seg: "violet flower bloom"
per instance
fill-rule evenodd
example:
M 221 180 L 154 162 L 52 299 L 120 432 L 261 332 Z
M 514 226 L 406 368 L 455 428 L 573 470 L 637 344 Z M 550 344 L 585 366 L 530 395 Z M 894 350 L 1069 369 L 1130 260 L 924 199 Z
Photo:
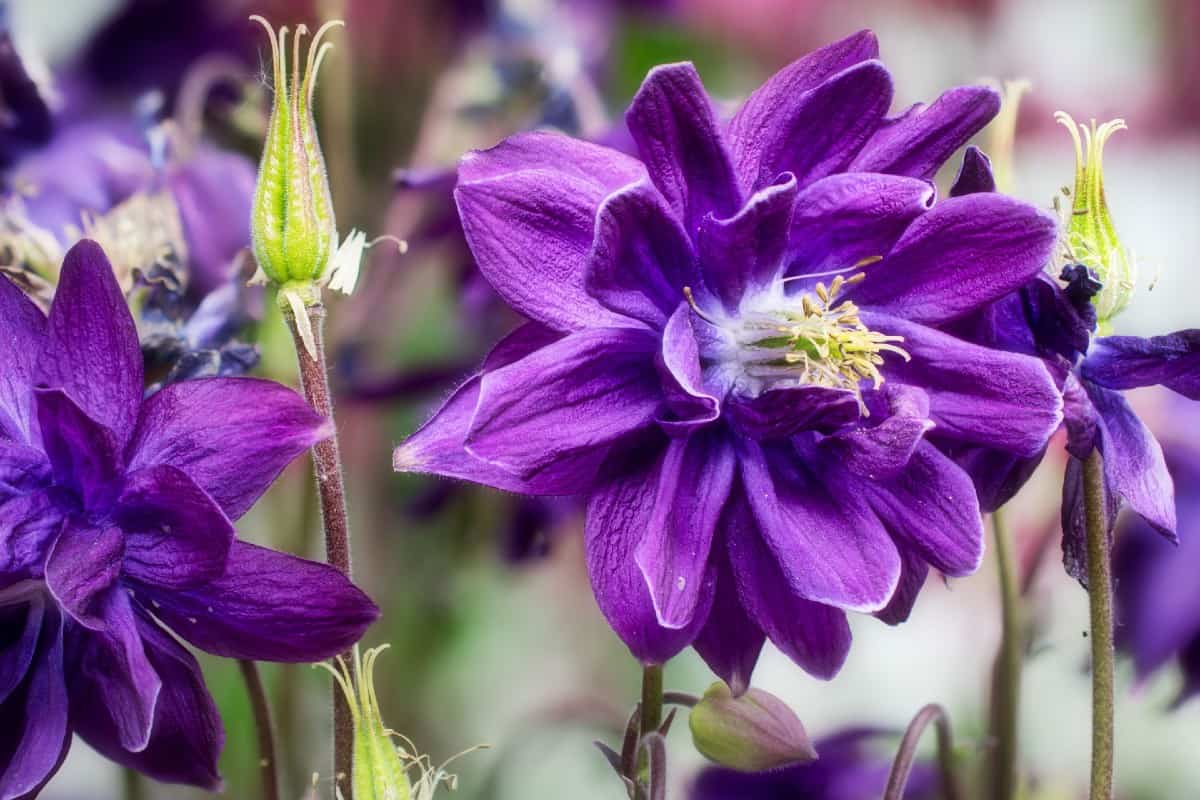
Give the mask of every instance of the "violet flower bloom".
M 1175 660 L 1183 669 L 1184 682 L 1176 702 L 1182 702 L 1200 693 L 1200 584 L 1195 577 L 1200 566 L 1200 446 L 1194 436 L 1200 425 L 1200 406 L 1175 398 L 1164 408 L 1171 427 L 1162 435 L 1166 461 L 1175 485 L 1175 508 L 1179 520 L 1178 545 L 1170 544 L 1146 520 L 1129 514 L 1117 524 L 1113 554 L 1115 596 L 1118 624 L 1117 647 L 1132 656 L 1139 680 L 1146 680 L 1156 671 Z
M 223 730 L 196 661 L 165 629 L 211 653 L 235 658 L 303 662 L 324 659 L 356 642 L 379 611 L 369 599 L 334 568 L 235 540 L 233 521 L 245 513 L 287 463 L 329 433 L 329 425 L 289 388 L 257 379 L 208 379 L 175 384 L 143 400 L 143 367 L 134 324 L 105 254 L 87 239 L 68 252 L 48 318 L 8 280 L 0 280 L 0 338 L 6 354 L 0 372 L 0 732 L 0 800 L 27 797 L 55 773 L 75 732 L 105 756 L 159 779 L 216 788 Z
M 885 789 L 890 767 L 889 759 L 873 752 L 874 742 L 887 737 L 883 731 L 869 728 L 853 728 L 824 738 L 814 743 L 820 758 L 811 763 L 765 773 L 745 773 L 719 767 L 708 767 L 697 776 L 690 788 L 688 800 L 862 800 L 881 796 Z M 905 795 L 906 800 L 931 800 L 939 796 L 936 771 L 930 763 L 918 762 L 913 768 Z
M 457 197 L 466 235 L 482 271 L 511 305 L 532 320 L 499 344 L 472 378 L 393 455 L 396 470 L 432 472 L 527 494 L 587 495 L 586 553 L 595 596 L 610 624 L 640 661 L 661 663 L 691 643 L 735 689 L 743 689 L 766 636 L 811 674 L 829 678 L 841 667 L 851 643 L 845 611 L 872 612 L 893 623 L 907 616 L 930 565 L 952 577 L 975 571 L 981 559 L 983 529 L 969 476 L 925 439 L 928 431 L 1025 455 L 1040 451 L 1061 420 L 1061 398 L 1041 361 L 966 343 L 933 328 L 1007 294 L 1037 274 L 1055 242 L 1055 221 L 1025 203 L 984 194 L 933 204 L 933 171 L 995 112 L 998 100 L 989 88 L 960 88 L 889 120 L 893 86 L 866 31 L 815 52 L 785 69 L 753 93 L 729 123 L 719 121 L 691 64 L 653 69 L 626 115 L 642 159 L 556 135 L 525 134 L 462 161 Z

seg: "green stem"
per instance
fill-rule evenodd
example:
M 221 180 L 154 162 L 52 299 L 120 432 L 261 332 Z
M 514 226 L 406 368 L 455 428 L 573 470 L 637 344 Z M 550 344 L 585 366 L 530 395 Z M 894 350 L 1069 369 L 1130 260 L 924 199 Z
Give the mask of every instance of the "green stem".
M 1114 660 L 1112 582 L 1108 522 L 1102 457 L 1097 449 L 1092 451 L 1084 465 L 1084 497 L 1086 517 L 1088 582 L 1091 631 L 1092 671 L 1092 750 L 1090 800 L 1111 800 L 1113 788 L 1114 730 Z
M 657 731 L 662 721 L 663 699 L 663 665 L 646 665 L 643 670 L 640 731 L 643 736 L 649 733 Z
M 144 782 L 138 772 L 129 768 L 124 768 L 122 777 L 123 789 L 122 797 L 126 800 L 145 800 Z
M 1019 735 L 1018 731 L 1022 660 L 1025 638 L 1019 581 L 1010 534 L 1005 525 L 1002 509 L 992 513 L 992 520 L 1001 599 L 1002 637 L 993 672 L 990 731 L 994 746 L 989 766 L 991 795 L 992 800 L 1013 800 L 1018 796 L 1020 779 L 1018 769 Z
M 280 800 L 278 770 L 274 732 L 267 695 L 256 662 L 248 660 L 239 660 L 239 665 L 251 704 L 257 734 L 262 793 L 263 800 Z

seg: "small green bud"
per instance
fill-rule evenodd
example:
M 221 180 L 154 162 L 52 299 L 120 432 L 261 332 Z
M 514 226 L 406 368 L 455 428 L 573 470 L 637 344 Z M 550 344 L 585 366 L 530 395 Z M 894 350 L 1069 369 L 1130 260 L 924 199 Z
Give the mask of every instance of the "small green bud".
M 340 21 L 326 22 L 314 35 L 301 71 L 301 41 L 308 28 L 300 24 L 294 35 L 289 77 L 287 53 L 287 26 L 276 32 L 264 18 L 256 15 L 249 18 L 261 24 L 270 36 L 273 62 L 274 100 L 263 150 L 252 209 L 251 230 L 253 251 L 264 278 L 281 286 L 323 283 L 337 244 L 337 232 L 328 179 L 312 113 L 314 87 L 321 63 L 332 44 L 320 42 L 330 28 L 344 24 Z
M 710 760 L 727 767 L 746 772 L 755 772 L 814 761 L 817 755 L 801 722 L 794 712 L 778 698 L 762 690 L 750 689 L 739 697 L 734 697 L 729 687 L 719 680 L 711 686 L 690 713 L 689 725 L 696 749 Z
M 1125 308 L 1132 296 L 1137 276 L 1137 264 L 1132 254 L 1120 244 L 1107 204 L 1104 190 L 1102 157 L 1104 145 L 1111 136 L 1127 127 L 1124 120 L 1116 119 L 1098 126 L 1093 119 L 1087 127 L 1077 124 L 1068 114 L 1059 111 L 1054 118 L 1069 131 L 1073 139 L 1076 159 L 1075 184 L 1069 218 L 1065 221 L 1067 258 L 1074 263 L 1082 263 L 1094 272 L 1104 286 L 1092 299 L 1102 331 L 1107 329 L 1109 320 Z

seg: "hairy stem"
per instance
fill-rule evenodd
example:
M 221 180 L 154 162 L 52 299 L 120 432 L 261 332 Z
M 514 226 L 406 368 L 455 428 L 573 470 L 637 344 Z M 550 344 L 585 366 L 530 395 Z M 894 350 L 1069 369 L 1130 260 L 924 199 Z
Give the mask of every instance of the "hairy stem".
M 1018 754 L 1019 750 L 1018 727 L 1022 661 L 1025 637 L 1019 582 L 1010 534 L 1005 525 L 1002 509 L 992 513 L 992 521 L 1001 598 L 1002 638 L 994 665 L 989 730 L 994 745 L 989 764 L 990 778 L 988 782 L 992 800 L 1015 800 L 1019 790 Z
M 239 665 L 251 704 L 257 736 L 263 800 L 280 800 L 279 784 L 274 732 L 268 700 L 257 664 L 249 660 L 239 660 Z
M 1114 729 L 1114 629 L 1112 595 L 1112 579 L 1102 455 L 1094 449 L 1084 465 L 1084 497 L 1086 516 L 1088 591 L 1090 611 L 1092 663 L 1092 751 L 1090 800 L 1111 800 L 1113 787 Z
M 145 800 L 145 784 L 138 772 L 126 767 L 123 771 L 122 780 L 123 786 L 122 797 L 126 800 Z
M 928 704 L 917 713 L 904 734 L 890 772 L 883 800 L 902 800 L 915 759 L 917 747 L 924 732 L 930 722 L 935 722 L 937 741 L 937 756 L 941 777 L 942 793 L 944 800 L 959 800 L 963 797 L 958 784 L 958 778 L 954 763 L 953 742 L 949 717 L 939 704 Z
M 656 731 L 662 722 L 663 696 L 663 665 L 646 665 L 643 671 L 640 731 L 643 736 Z
M 340 452 L 336 433 L 312 447 L 313 460 L 321 506 L 327 561 L 347 576 L 351 573 L 349 525 Z M 324 351 L 323 325 L 325 316 L 324 305 L 317 303 L 306 308 L 315 344 L 314 354 L 310 354 L 304 344 L 295 320 L 285 311 L 296 349 L 304 395 L 316 412 L 332 420 L 333 410 Z M 331 687 L 334 724 L 334 777 L 346 800 L 352 800 L 352 788 L 349 783 L 353 753 L 353 724 L 349 708 L 340 689 L 334 683 Z M 348 651 L 342 655 L 352 664 L 352 652 Z

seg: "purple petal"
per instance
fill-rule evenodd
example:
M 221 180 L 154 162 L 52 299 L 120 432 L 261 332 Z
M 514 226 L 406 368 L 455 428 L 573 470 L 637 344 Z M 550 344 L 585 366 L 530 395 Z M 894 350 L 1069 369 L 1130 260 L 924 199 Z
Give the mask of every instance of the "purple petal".
M 861 62 L 879 58 L 878 42 L 870 31 L 860 31 L 802 57 L 778 72 L 750 95 L 730 122 L 730 138 L 745 188 L 749 189 L 766 155 L 772 154 L 786 159 L 791 154 L 778 152 L 781 138 L 786 130 L 788 118 L 794 116 L 797 101 L 836 75 Z M 791 167 L 785 167 L 768 176 L 768 182 L 779 172 Z
M 48 321 L 46 343 L 39 359 L 39 383 L 65 390 L 89 417 L 112 430 L 121 444 L 127 440 L 135 421 L 143 392 L 143 362 L 136 327 L 109 261 L 97 243 L 86 239 L 77 244 L 66 254 Z
M 1161 384 L 1193 400 L 1200 400 L 1200 329 L 1188 329 L 1167 335 L 1148 338 L 1129 336 L 1100 337 L 1094 341 L 1082 366 L 1082 374 L 1086 379 L 1110 389 L 1121 390 Z
M 79 654 L 79 662 L 71 688 L 74 697 L 80 692 L 92 693 L 104 700 L 104 706 L 116 733 L 116 740 L 123 749 L 135 752 L 143 750 L 149 742 L 156 708 L 163 682 L 149 659 L 143 642 L 138 620 L 126 591 L 118 588 L 104 596 L 104 631 L 76 628 L 73 633 L 72 652 Z
M 857 611 L 877 611 L 889 601 L 899 577 L 900 563 L 896 547 L 882 524 L 853 487 L 842 487 L 834 494 L 807 468 L 810 461 L 787 444 L 761 447 L 745 441 L 741 464 L 746 493 L 760 532 L 791 594 L 811 601 Z M 759 620 L 770 636 L 770 628 Z M 733 565 L 739 567 L 736 552 Z
M 974 146 L 968 146 L 964 152 L 959 171 L 949 192 L 949 197 L 957 197 L 971 194 L 996 192 L 996 186 L 991 167 L 990 159 L 978 148 Z
M 698 344 L 692 324 L 692 313 L 690 305 L 681 302 L 664 329 L 661 352 L 657 361 L 665 398 L 665 406 L 671 417 L 659 417 L 659 424 L 670 433 L 683 433 L 715 421 L 720 415 L 720 401 L 704 387 Z
M 730 218 L 719 218 L 709 215 L 701 219 L 698 234 L 698 248 L 705 282 L 730 311 L 735 311 L 747 291 L 767 287 L 779 274 L 782 267 L 782 257 L 788 242 L 788 232 L 797 195 L 796 177 L 784 172 L 777 179 L 752 195 L 743 208 Z
M 681 629 L 690 625 L 706 589 L 705 584 L 710 550 L 720 514 L 732 486 L 736 461 L 733 449 L 722 431 L 698 431 L 685 438 L 671 439 L 658 472 L 658 481 L 648 524 L 634 555 L 650 591 L 659 624 L 666 628 Z
M 150 598 L 153 613 L 180 636 L 206 652 L 232 658 L 288 662 L 311 662 L 328 658 L 356 643 L 380 612 L 372 601 L 333 567 L 237 541 L 230 551 L 227 570 L 221 578 L 196 589 L 166 592 L 150 588 L 138 592 Z
M 714 549 L 712 557 L 717 566 L 717 573 L 713 604 L 706 622 L 693 644 L 695 649 L 713 671 L 727 683 L 735 696 L 740 696 L 749 688 L 752 674 L 765 641 L 765 634 L 749 616 L 739 597 L 739 591 L 726 547 L 722 544 Z M 726 515 L 737 512 L 727 504 Z M 723 531 L 728 525 L 724 519 L 720 523 Z M 744 502 L 737 507 L 745 509 Z
M 1010 453 L 986 447 L 973 445 L 962 447 L 952 447 L 952 457 L 972 478 L 978 497 L 981 511 L 988 513 L 995 511 L 1011 500 L 1029 479 L 1042 461 L 1042 454 L 1029 458 L 1014 456 Z
M 191 588 L 219 577 L 223 574 L 235 534 L 234 526 L 215 502 L 185 473 L 175 467 L 159 465 L 130 473 L 116 510 L 115 520 L 125 533 L 124 573 L 149 585 L 172 589 Z
M 1057 227 L 1054 218 L 1030 205 L 996 194 L 975 194 L 943 201 L 915 220 L 883 260 L 867 269 L 867 279 L 851 291 L 850 296 L 858 305 L 896 314 L 917 323 L 938 324 L 960 317 L 1018 288 L 1039 273 L 1047 262 L 1056 241 Z
M 647 446 L 637 448 L 618 464 L 589 497 L 585 531 L 585 544 L 588 570 L 597 603 L 610 625 L 636 658 L 645 663 L 664 663 L 692 642 L 706 619 L 712 600 L 714 575 L 710 572 L 704 576 L 699 603 L 688 625 L 680 630 L 660 626 L 645 575 L 636 563 L 635 555 L 650 526 L 656 500 L 658 477 L 663 460 L 659 450 Z
M 51 481 L 52 473 L 51 467 L 42 451 L 15 441 L 0 438 L 0 505 L 14 497 L 37 489 Z
M 690 240 L 657 189 L 645 179 L 613 193 L 602 202 L 597 215 L 594 243 L 587 264 L 586 285 L 588 292 L 608 308 L 621 314 L 660 329 L 684 297 L 683 288 L 690 286 L 703 293 Z
M 911 178 L 876 174 L 852 173 L 829 176 L 805 188 L 796 200 L 789 239 L 790 245 L 785 259 L 789 276 L 848 269 L 867 259 L 886 255 L 913 221 L 932 207 L 936 193 L 931 183 Z
M 32 388 L 35 382 L 37 356 L 42 349 L 46 326 L 45 317 L 33 302 L 14 284 L 5 277 L 0 277 L 0 348 L 5 354 L 3 367 L 0 371 L 0 436 L 26 443 L 34 442 L 34 426 L 31 414 Z
M 48 554 L 63 527 L 64 521 L 71 508 L 67 493 L 57 488 L 50 488 L 15 497 L 0 505 L 0 573 L 11 579 L 20 579 L 24 577 L 41 577 Z
M 584 280 L 594 237 L 596 212 L 604 198 L 620 187 L 645 178 L 644 169 L 629 157 L 605 148 L 544 133 L 513 138 L 489 151 L 471 154 L 460 167 L 460 179 L 455 195 L 465 235 L 479 268 L 504 299 L 519 312 L 556 330 L 568 331 L 608 324 L 622 324 L 624 317 L 606 309 L 585 289 Z M 539 147 L 546 151 L 537 159 Z
M 465 442 L 469 453 L 525 478 L 564 458 L 571 458 L 608 444 L 651 422 L 663 398 L 652 355 L 658 338 L 644 330 L 628 328 L 601 328 L 576 332 L 512 364 L 482 376 L 477 407 Z
M 949 90 L 927 107 L 917 105 L 881 128 L 866 145 L 851 166 L 849 171 L 879 172 L 931 179 L 952 154 L 985 126 L 1000 111 L 999 93 L 989 87 L 965 86 Z
M 853 393 L 842 389 L 809 385 L 792 388 L 771 389 L 753 398 L 733 396 L 727 405 L 727 417 L 738 432 L 753 439 L 764 440 L 787 438 L 801 431 L 810 430 L 830 432 L 859 419 L 860 413 L 858 404 Z
M 170 465 L 183 471 L 218 503 L 230 519 L 237 519 L 247 511 L 289 462 L 331 433 L 331 424 L 316 414 L 299 394 L 281 384 L 254 378 L 207 378 L 176 383 L 162 389 L 146 401 L 127 451 L 130 471 L 157 465 Z
M 893 89 L 890 75 L 880 62 L 872 60 L 853 64 L 802 94 L 776 99 L 772 114 L 756 113 L 753 118 L 739 116 L 732 122 L 731 135 L 738 173 L 747 191 L 766 186 L 784 171 L 794 174 L 799 185 L 804 186 L 834 173 L 844 171 L 875 132 L 892 101 Z M 887 170 L 855 169 L 859 171 L 883 172 Z
M 108 604 L 108 595 L 121 592 L 114 586 L 121 574 L 124 537 L 120 528 L 114 526 L 92 527 L 82 520 L 72 519 L 67 523 L 47 559 L 45 574 L 47 587 L 58 602 L 76 622 L 90 629 L 100 630 L 105 627 L 105 610 Z
M 874 616 L 889 625 L 897 625 L 907 621 L 910 616 L 920 592 L 924 586 L 929 571 L 927 562 L 909 548 L 898 543 L 902 566 L 900 579 L 896 590 L 887 606 L 874 614 Z
M 982 560 L 984 535 L 981 516 L 973 485 L 967 473 L 928 442 L 921 442 L 906 467 L 893 477 L 879 481 L 861 481 L 858 490 L 864 492 L 869 504 L 891 535 L 945 575 L 959 577 L 976 572 Z
M 778 648 L 806 671 L 818 678 L 831 679 L 840 669 L 849 651 L 852 636 L 845 614 L 839 609 L 804 599 L 795 592 L 794 581 L 785 576 L 781 562 L 763 537 L 754 513 L 746 506 L 744 498 L 732 501 L 725 528 L 730 560 L 742 604 L 755 623 Z
M 70 739 L 68 720 L 69 706 L 64 678 L 63 623 L 56 615 L 50 615 L 43 625 L 36 655 L 23 686 L 0 707 L 0 715 L 5 721 L 6 730 L 0 734 L 0 747 L 11 740 L 12 747 L 6 763 L 0 763 L 0 800 L 26 800 L 33 797 L 37 791 L 59 767 Z
M 33 660 L 47 614 L 44 596 L 39 593 L 24 603 L 6 603 L 6 607 L 0 607 L 0 636 L 4 646 L 0 653 L 0 704 L 4 703 L 21 684 Z
M 138 624 L 147 659 L 162 681 L 149 741 L 143 750 L 132 752 L 120 744 L 118 732 L 105 703 L 105 697 L 84 682 L 71 689 L 72 727 L 88 744 L 109 759 L 163 782 L 189 784 L 216 791 L 222 786 L 217 763 L 224 741 L 224 733 L 218 711 L 206 688 L 200 668 L 194 657 L 151 622 L 139 617 Z
M 1062 398 L 1052 377 L 1041 360 L 1032 357 L 989 349 L 963 341 L 934 329 L 878 314 L 863 312 L 862 319 L 871 329 L 905 337 L 901 345 L 912 357 L 908 364 L 894 358 L 883 368 L 887 379 L 922 388 L 929 396 L 931 418 L 936 424 L 935 433 L 965 442 L 986 445 L 1026 457 L 1038 456 L 1063 419 Z
M 852 473 L 873 480 L 892 476 L 904 469 L 925 435 L 934 425 L 929 418 L 929 399 L 923 391 L 915 387 L 886 383 L 878 394 L 887 407 L 886 413 L 874 412 L 869 420 L 874 426 L 859 425 L 833 435 L 819 442 L 819 448 Z M 857 416 L 858 408 L 856 402 L 853 408 Z
M 1086 525 L 1086 513 L 1084 493 L 1084 462 L 1073 455 L 1068 458 L 1065 470 L 1061 510 L 1061 519 L 1063 531 L 1063 561 L 1066 572 L 1086 588 L 1088 583 L 1088 555 Z M 1120 498 L 1113 493 L 1106 491 L 1105 500 L 1106 524 L 1111 542 L 1111 533 L 1120 509 Z
M 694 231 L 706 214 L 724 217 L 734 213 L 740 204 L 740 194 L 730 155 L 721 126 L 694 66 L 688 62 L 658 66 L 650 71 L 625 115 L 626 122 L 651 177 L 689 233 Z
M 45 451 L 51 463 L 56 484 L 74 491 L 88 510 L 105 511 L 119 494 L 123 469 L 121 440 L 114 431 L 90 417 L 63 391 L 57 389 L 37 389 L 36 394 L 38 415 Z

